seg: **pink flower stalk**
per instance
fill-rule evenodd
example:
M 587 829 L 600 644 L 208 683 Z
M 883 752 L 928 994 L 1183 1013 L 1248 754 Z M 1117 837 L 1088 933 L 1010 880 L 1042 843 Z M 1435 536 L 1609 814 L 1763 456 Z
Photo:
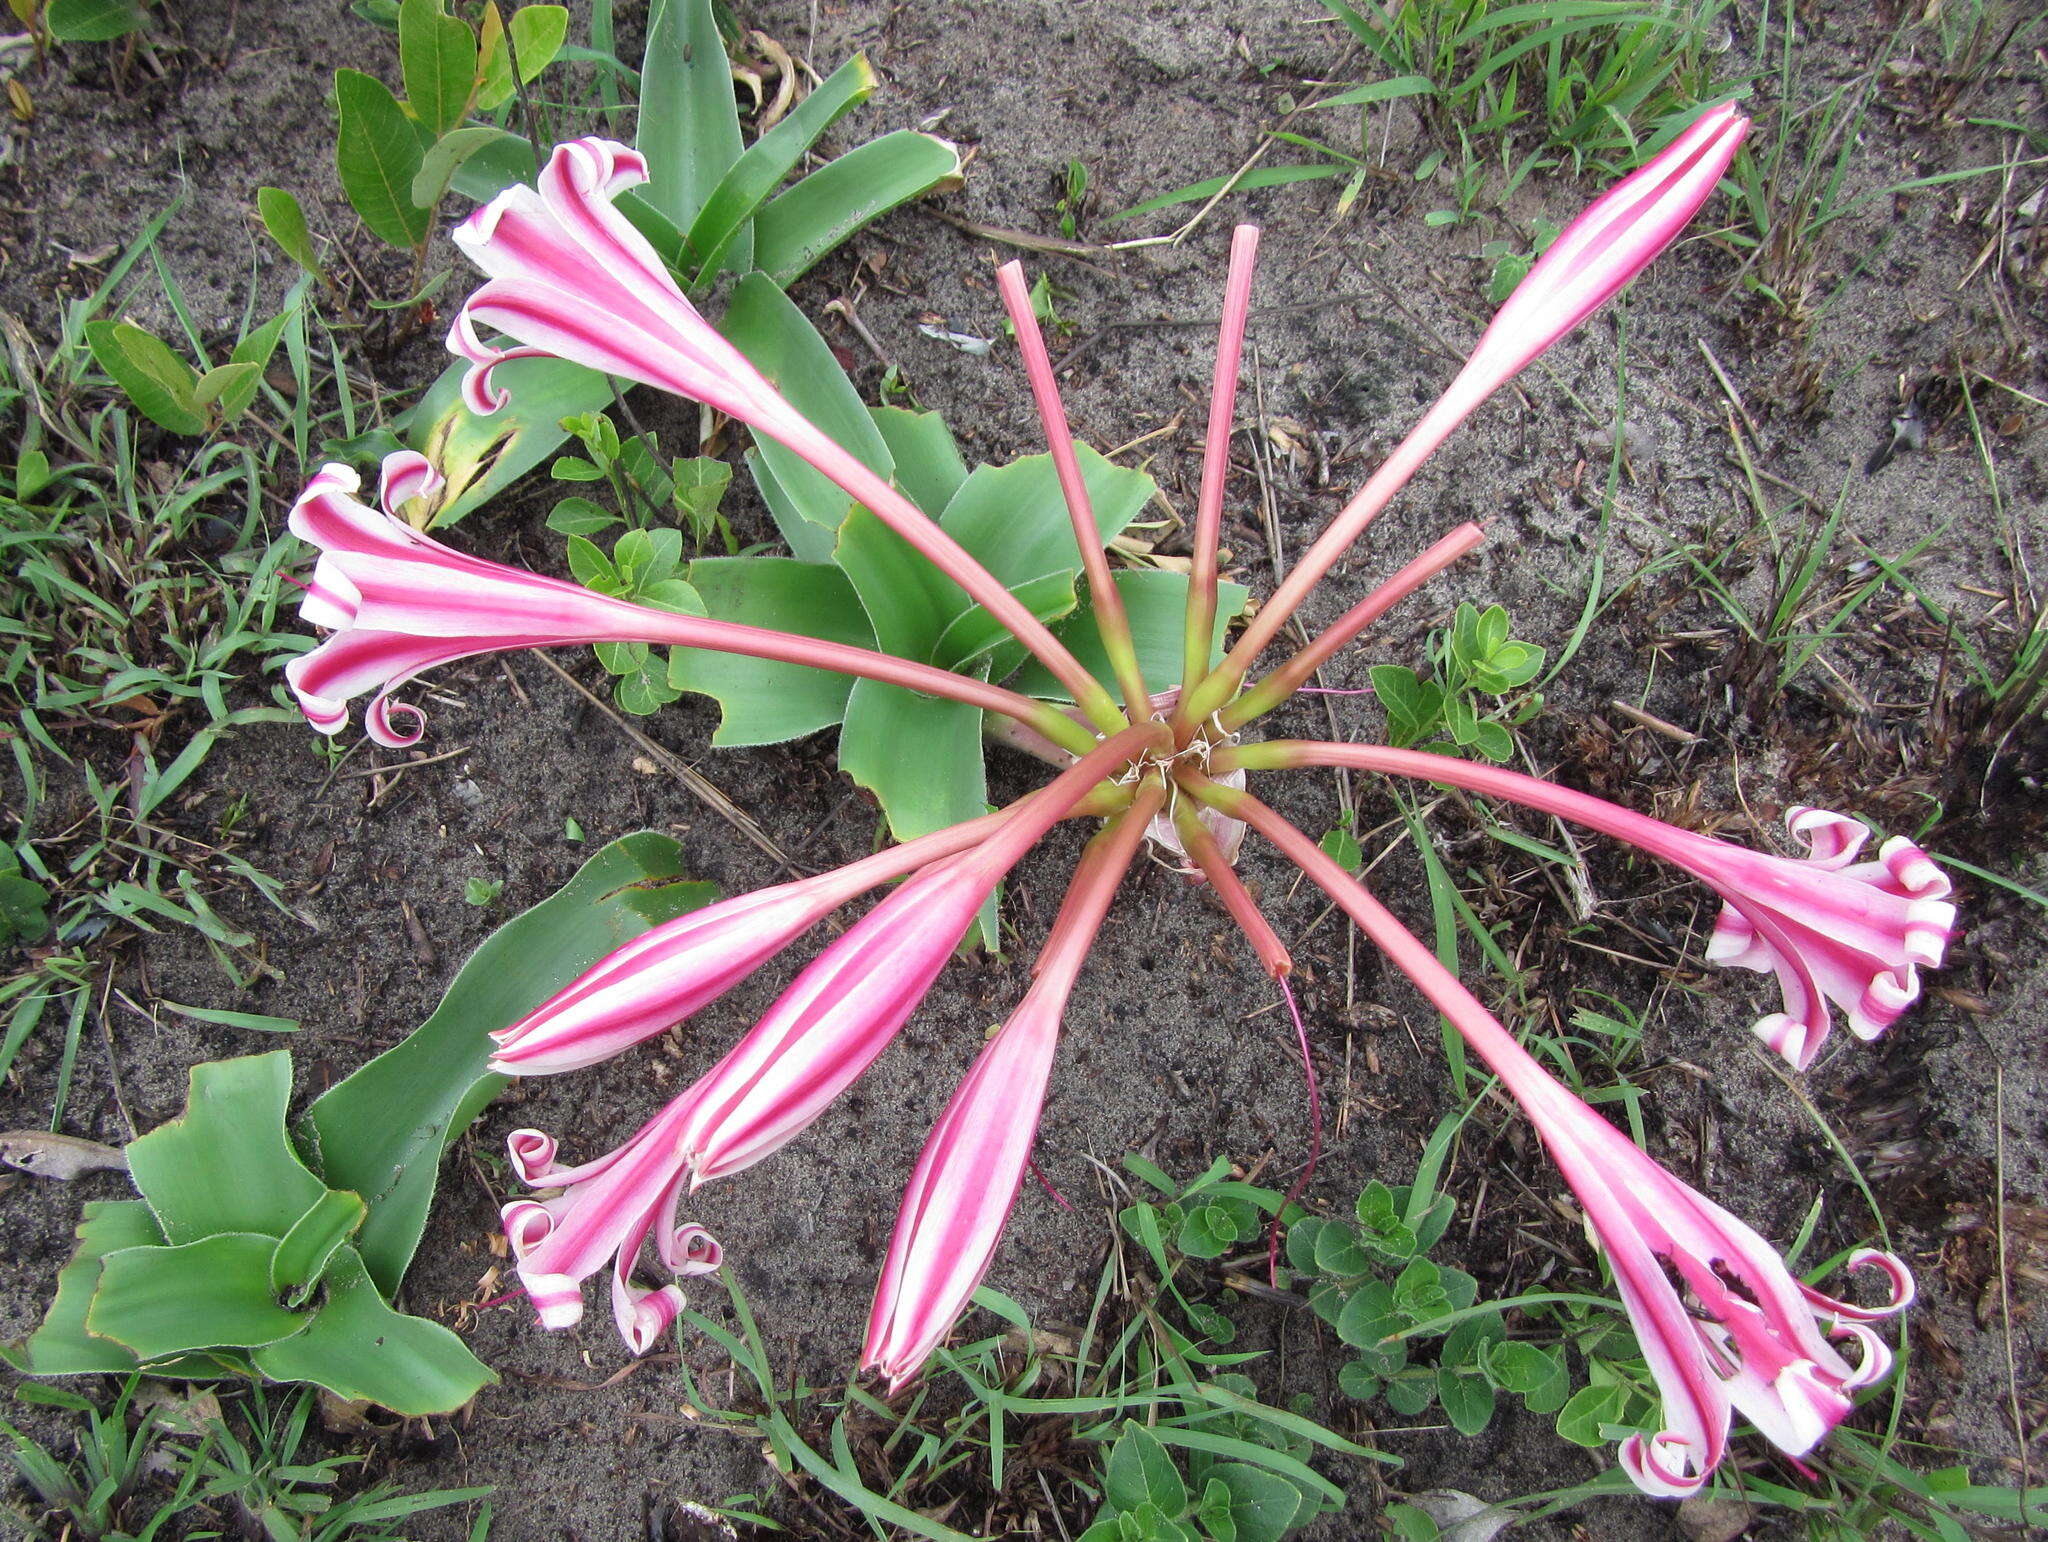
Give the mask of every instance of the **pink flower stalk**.
M 1869 834 L 1857 820 L 1821 809 L 1795 806 L 1786 816 L 1787 827 L 1809 847 L 1804 859 L 1774 856 L 1680 828 L 1581 792 L 1502 769 L 1418 751 L 1304 741 L 1272 741 L 1226 752 L 1220 763 L 1236 767 L 1329 765 L 1412 777 L 1504 798 L 1597 829 L 1673 863 L 1716 891 L 1725 902 L 1705 955 L 1710 962 L 1777 973 L 1785 1009 L 1757 1020 L 1754 1032 L 1798 1070 L 1810 1068 L 1830 1030 L 1829 1001 L 1842 1010 L 1853 1033 L 1867 1041 L 1879 1036 L 1919 996 L 1918 968 L 1940 966 L 1957 917 L 1949 879 L 1924 851 L 1904 836 L 1885 840 L 1875 861 L 1855 861 Z
M 1500 310 L 1451 386 L 1318 538 L 1255 616 L 1223 664 L 1198 688 L 1191 686 L 1189 712 L 1202 717 L 1222 706 L 1261 653 L 1335 564 L 1440 443 L 1491 394 L 1618 292 L 1676 239 L 1708 197 L 1748 131 L 1749 121 L 1729 103 L 1704 113 L 1665 150 L 1596 200 L 1552 243 Z
M 524 1182 L 563 1189 L 554 1199 L 513 1201 L 500 1212 L 519 1273 L 547 1328 L 568 1327 L 582 1317 L 581 1282 L 610 1260 L 614 1264 L 614 1314 L 628 1348 L 643 1353 L 683 1305 L 679 1290 L 640 1291 L 629 1278 L 650 1231 L 665 1265 L 682 1275 L 717 1267 L 716 1247 L 699 1228 L 674 1226 L 674 1209 L 684 1189 L 743 1170 L 794 1138 L 873 1062 L 923 998 L 997 881 L 1103 777 L 1166 735 L 1161 724 L 1126 729 L 1036 793 L 977 846 L 926 866 L 817 957 L 730 1052 L 615 1152 L 581 1168 L 557 1168 L 554 1140 L 538 1131 L 517 1132 L 510 1153 Z
M 930 1134 L 911 1176 L 871 1309 L 861 1366 L 887 1376 L 891 1395 L 915 1377 L 965 1310 L 990 1265 L 1022 1183 L 1038 1124 L 1065 1007 L 1103 918 L 1164 791 L 1153 786 L 1090 845 L 1038 962 L 1035 980 L 1007 1022 L 979 1056 Z
M 458 226 L 453 239 L 489 279 L 464 304 L 448 336 L 448 347 L 474 366 L 464 385 L 465 403 L 478 415 L 490 415 L 507 399 L 490 384 L 495 365 L 518 356 L 558 357 L 711 405 L 802 456 L 961 586 L 1054 673 L 1101 727 L 1121 727 L 1123 720 L 1105 689 L 1010 591 L 913 503 L 802 415 L 744 356 L 703 318 L 673 281 L 655 248 L 612 206 L 618 193 L 647 180 L 645 160 L 623 144 L 590 136 L 557 146 L 533 189 L 519 185 L 504 191 Z M 479 326 L 502 332 L 524 346 L 494 346 L 481 341 Z
M 519 1020 L 490 1034 L 497 1047 L 489 1068 L 508 1075 L 555 1074 L 596 1064 L 689 1018 L 752 973 L 831 912 L 871 888 L 974 845 L 1003 823 L 1004 813 L 962 823 L 814 877 L 734 897 L 673 919 L 619 948 Z
M 1910 1304 L 1914 1286 L 1902 1261 L 1871 1249 L 1851 1255 L 1851 1267 L 1878 1267 L 1890 1282 L 1889 1300 L 1874 1309 L 1852 1306 L 1805 1287 L 1755 1231 L 1665 1171 L 1558 1082 L 1383 905 L 1302 833 L 1250 796 L 1200 788 L 1268 837 L 1316 882 L 1415 984 L 1501 1078 L 1533 1123 L 1580 1203 L 1592 1234 L 1604 1253 L 1664 1404 L 1662 1430 L 1625 1440 L 1619 1458 L 1633 1481 L 1650 1494 L 1681 1498 L 1698 1491 L 1725 1453 L 1731 1410 L 1739 1410 L 1772 1442 L 1794 1457 L 1806 1453 L 1851 1411 L 1854 1392 L 1883 1378 L 1890 1366 L 1889 1350 L 1865 1324 Z M 1852 1366 L 1829 1339 L 1856 1343 L 1858 1358 Z
M 436 492 L 442 482 L 423 456 L 394 452 L 382 463 L 381 513 L 355 498 L 361 479 L 346 465 L 328 464 L 313 476 L 288 517 L 291 531 L 321 552 L 300 606 L 301 619 L 335 634 L 286 665 L 287 678 L 313 727 L 332 734 L 346 726 L 348 699 L 374 690 L 364 725 L 375 742 L 398 749 L 417 742 L 422 730 L 402 732 L 392 724 L 388 694 L 425 669 L 481 653 L 531 647 L 631 641 L 716 649 L 874 678 L 959 700 L 1033 724 L 1043 733 L 1086 748 L 1094 738 L 1054 708 L 977 679 L 858 647 L 647 607 L 457 551 L 413 529 L 396 512 L 407 500 Z

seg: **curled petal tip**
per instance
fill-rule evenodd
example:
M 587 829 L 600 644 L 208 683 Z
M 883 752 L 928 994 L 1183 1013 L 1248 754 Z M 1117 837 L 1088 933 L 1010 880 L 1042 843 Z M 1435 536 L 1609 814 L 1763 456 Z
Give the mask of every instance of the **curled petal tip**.
M 1619 1465 L 1640 1490 L 1652 1496 L 1685 1499 L 1699 1492 L 1706 1480 L 1707 1473 L 1692 1473 L 1689 1443 L 1684 1438 L 1667 1433 L 1648 1435 L 1638 1433 L 1625 1438 L 1617 1452 Z M 1673 1459 L 1668 1465 L 1665 1459 L 1667 1450 Z

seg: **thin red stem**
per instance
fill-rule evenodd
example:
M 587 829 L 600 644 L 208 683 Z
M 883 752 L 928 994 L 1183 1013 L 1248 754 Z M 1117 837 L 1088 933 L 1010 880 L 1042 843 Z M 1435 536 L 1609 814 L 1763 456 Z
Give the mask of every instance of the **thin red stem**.
M 1293 656 L 1220 711 L 1223 728 L 1234 731 L 1277 707 L 1314 677 L 1315 672 L 1387 612 L 1439 572 L 1484 542 L 1484 530 L 1470 522 L 1455 528 L 1369 594 Z
M 1183 682 L 1190 688 L 1208 674 L 1217 600 L 1218 570 L 1222 506 L 1225 496 L 1242 352 L 1259 237 L 1258 227 L 1240 224 L 1233 233 L 1213 376 L 1201 480 L 1193 533 L 1193 549 L 1185 618 Z M 1177 713 L 1176 724 L 1190 727 L 1193 720 Z
M 1139 667 L 1122 598 L 1115 587 L 1057 383 L 1020 263 L 1012 262 L 998 270 L 999 291 L 1009 315 L 1070 518 L 1083 571 L 1086 575 L 1099 633 L 1116 674 L 1126 710 L 1134 717 L 1149 716 L 1149 696 Z
M 1277 1288 L 1279 1241 L 1287 1210 L 1306 1189 L 1318 1164 L 1322 1148 L 1322 1111 L 1319 1085 L 1305 1023 L 1295 996 L 1286 976 L 1275 976 L 1296 1032 L 1306 1081 L 1310 1119 L 1309 1153 L 1301 1172 L 1286 1193 L 1269 1229 L 1268 1244 L 1269 1283 Z

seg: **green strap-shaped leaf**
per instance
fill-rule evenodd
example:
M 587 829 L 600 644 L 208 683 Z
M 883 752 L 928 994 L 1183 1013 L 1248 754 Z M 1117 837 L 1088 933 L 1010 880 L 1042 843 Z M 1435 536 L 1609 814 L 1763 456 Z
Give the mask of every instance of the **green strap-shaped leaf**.
M 423 1231 L 442 1150 L 504 1084 L 487 1070 L 490 1031 L 511 1023 L 613 949 L 665 921 L 713 900 L 716 886 L 681 880 L 680 847 L 670 837 L 642 831 L 616 840 L 595 854 L 564 887 L 493 934 L 463 966 L 432 1016 L 407 1038 L 330 1089 L 308 1109 L 301 1131 L 311 1138 L 327 1186 L 359 1193 L 370 1207 L 356 1245 L 380 1290 L 393 1295 Z
M 816 669 L 703 650 L 676 649 L 671 652 L 668 677 L 671 687 L 710 696 L 719 701 L 723 716 L 712 742 L 720 746 L 777 743 L 831 726 L 842 720 L 854 677 Z M 691 566 L 691 578 L 712 617 L 873 649 L 874 632 L 848 579 L 836 566 L 772 557 L 700 559 Z
M 1130 622 L 1139 663 L 1150 691 L 1162 691 L 1181 684 L 1187 579 L 1182 575 L 1153 568 L 1117 571 L 1113 576 Z M 1113 685 L 1114 675 L 1094 621 L 1093 609 L 1085 600 L 1055 631 L 1083 665 L 1100 680 Z M 1217 616 L 1211 636 L 1210 664 L 1219 658 L 1226 624 L 1243 610 L 1249 593 L 1244 586 L 1219 582 Z M 1007 682 L 1015 689 L 1055 701 L 1071 699 L 1063 687 L 1034 660 Z
M 99 1281 L 102 1260 L 110 1253 L 124 1249 L 160 1246 L 165 1239 L 147 1205 L 140 1200 L 88 1201 L 76 1233 L 78 1248 L 58 1276 L 56 1293 L 41 1325 L 25 1344 L 26 1370 L 37 1375 L 120 1373 L 135 1369 L 138 1360 L 125 1347 L 86 1330 L 86 1312 Z
M 476 84 L 478 59 L 477 39 L 466 22 L 445 13 L 441 0 L 401 0 L 398 25 L 401 72 L 409 107 L 430 135 L 438 136 L 457 126 L 466 112 Z
M 636 146 L 647 161 L 649 179 L 643 197 L 680 230 L 690 229 L 710 193 L 742 154 L 742 138 L 730 67 L 710 0 L 653 0 L 642 72 L 642 92 Z M 750 244 L 744 237 L 733 244 L 732 264 L 743 271 L 750 263 Z
M 943 631 L 932 649 L 932 661 L 955 671 L 987 654 L 996 656 L 992 669 L 1015 670 L 1025 651 L 1008 630 L 982 607 L 974 606 L 958 615 Z M 1039 621 L 1051 622 L 1072 613 L 1078 600 L 1074 573 L 1053 573 L 1017 586 L 1012 592 Z
M 290 1307 L 302 1305 L 340 1247 L 360 1228 L 367 1210 L 360 1196 L 346 1191 L 328 1190 L 303 1214 L 277 1243 L 268 1268 L 272 1293 Z
M 547 459 L 567 437 L 560 424 L 562 418 L 600 411 L 612 405 L 614 394 L 608 378 L 595 370 L 553 358 L 527 358 L 510 361 L 493 371 L 492 384 L 511 395 L 506 405 L 488 417 L 478 417 L 462 404 L 461 381 L 469 366 L 459 359 L 442 372 L 405 421 L 406 443 L 433 461 L 448 483 L 432 522 L 435 528 L 456 522 Z
M 419 125 L 408 118 L 389 89 L 375 77 L 345 68 L 336 71 L 335 92 L 339 115 L 336 161 L 339 180 L 351 204 L 373 235 L 395 247 L 408 250 L 419 245 L 428 233 L 430 213 L 412 203 L 411 188 L 427 142 Z
M 853 456 L 885 479 L 894 473 L 893 457 L 866 406 L 819 333 L 772 281 L 753 273 L 738 284 L 719 329 L 802 413 Z M 850 498 L 804 459 L 765 437 L 757 441 L 756 454 L 773 479 L 779 496 L 804 520 L 835 534 L 852 505 Z M 783 533 L 798 556 L 814 561 L 789 530 Z
M 894 461 L 896 482 L 913 503 L 933 519 L 939 519 L 970 474 L 953 437 L 939 413 L 884 406 L 871 408 L 870 413 Z
M 751 218 L 831 124 L 872 94 L 878 81 L 865 56 L 857 53 L 775 126 L 748 147 L 709 193 L 688 233 L 695 285 L 705 284 L 722 270 Z
M 275 1343 L 307 1327 L 309 1316 L 281 1307 L 269 1285 L 269 1265 L 278 1240 L 273 1236 L 246 1232 L 226 1232 L 181 1246 L 128 1248 L 108 1254 L 103 1263 L 100 1282 L 87 1313 L 88 1331 L 117 1340 L 144 1361 L 216 1347 L 253 1348 Z
M 172 1245 L 186 1244 L 220 1233 L 263 1233 L 277 1239 L 322 1195 L 325 1187 L 302 1163 L 286 1137 L 285 1121 L 291 1089 L 291 1063 L 288 1051 L 200 1064 L 191 1068 L 186 1113 L 128 1145 L 130 1174 Z
M 899 687 L 861 679 L 851 690 L 840 737 L 839 762 L 842 770 L 877 796 L 896 839 L 903 842 L 984 813 L 987 807 L 981 736 L 983 712 L 977 708 L 947 699 L 923 696 Z
M 857 147 L 794 184 L 762 208 L 752 224 L 754 268 L 785 288 L 844 240 L 894 207 L 959 179 L 962 166 L 957 152 L 948 141 L 902 129 Z
M 316 1383 L 346 1400 L 370 1400 L 407 1417 L 446 1413 L 463 1407 L 481 1387 L 498 1379 L 449 1329 L 428 1319 L 399 1313 L 387 1305 L 354 1248 L 339 1248 L 324 1282 L 324 1303 L 303 1332 L 256 1352 L 255 1366 L 274 1380 Z
M 923 662 L 933 662 L 937 646 L 949 623 L 971 604 L 963 591 L 931 562 L 864 508 L 856 508 L 842 524 L 832 560 L 846 574 L 865 609 L 879 647 L 886 652 Z

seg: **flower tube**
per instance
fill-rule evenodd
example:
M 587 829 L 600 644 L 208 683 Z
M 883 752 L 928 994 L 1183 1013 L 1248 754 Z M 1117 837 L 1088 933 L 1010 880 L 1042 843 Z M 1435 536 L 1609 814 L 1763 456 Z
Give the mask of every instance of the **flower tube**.
M 1186 717 L 1199 720 L 1223 706 L 1282 627 L 1434 449 L 1492 393 L 1614 295 L 1675 240 L 1706 200 L 1745 136 L 1750 122 L 1730 103 L 1705 112 L 1663 151 L 1600 197 L 1561 233 L 1498 312 L 1451 386 L 1311 546 L 1256 614 L 1224 662 L 1198 686 L 1190 683 Z
M 516 1022 L 491 1032 L 496 1047 L 489 1068 L 504 1075 L 559 1074 L 598 1063 L 688 1018 L 755 971 L 829 913 L 869 889 L 975 845 L 1003 823 L 1006 813 L 970 820 L 814 877 L 736 896 L 666 922 L 622 946 Z
M 1705 955 L 1710 962 L 1776 973 L 1785 1008 L 1754 1023 L 1757 1035 L 1800 1071 L 1811 1066 L 1830 1030 L 1829 1002 L 1842 1010 L 1853 1033 L 1867 1042 L 1881 1035 L 1919 995 L 1918 969 L 1940 967 L 1956 921 L 1950 881 L 1927 853 L 1903 836 L 1884 841 L 1875 861 L 1855 861 L 1869 834 L 1858 821 L 1826 810 L 1796 806 L 1785 815 L 1789 830 L 1809 847 L 1805 858 L 1778 857 L 1673 826 L 1590 795 L 1507 770 L 1418 751 L 1306 741 L 1272 741 L 1223 751 L 1215 763 L 1239 768 L 1326 765 L 1408 776 L 1514 801 L 1620 838 L 1678 866 L 1717 892 L 1725 902 Z
M 871 1309 L 861 1366 L 887 1376 L 891 1395 L 914 1378 L 967 1307 L 996 1250 L 1027 1168 L 1067 1000 L 1116 890 L 1164 794 L 1156 783 L 1140 791 L 1131 808 L 1090 843 L 1035 968 L 1035 979 L 1018 1007 L 975 1062 L 934 1127 L 910 1178 Z
M 1060 710 L 968 676 L 854 646 L 648 607 L 456 551 L 411 528 L 396 512 L 404 502 L 441 485 L 426 459 L 412 452 L 395 452 L 383 461 L 380 512 L 355 498 L 361 480 L 349 467 L 331 463 L 315 474 L 290 512 L 289 529 L 321 552 L 301 605 L 301 619 L 335 634 L 286 665 L 286 676 L 312 726 L 331 735 L 347 724 L 349 698 L 374 690 L 364 725 L 375 742 L 398 749 L 419 741 L 419 726 L 407 734 L 393 725 L 388 694 L 425 669 L 482 653 L 531 647 L 631 641 L 712 649 L 858 675 L 961 701 L 1016 719 L 1069 747 L 1085 750 L 1095 738 Z M 400 706 L 417 721 L 418 709 Z
M 1629 1436 L 1620 1450 L 1620 1464 L 1638 1486 L 1653 1495 L 1683 1498 L 1699 1491 L 1725 1453 L 1731 1411 L 1739 1409 L 1772 1443 L 1795 1457 L 1809 1451 L 1852 1410 L 1854 1392 L 1883 1378 L 1890 1366 L 1890 1351 L 1866 1324 L 1910 1304 L 1914 1285 L 1901 1260 L 1874 1250 L 1860 1250 L 1848 1260 L 1852 1268 L 1877 1268 L 1889 1282 L 1888 1300 L 1868 1308 L 1833 1299 L 1801 1283 L 1757 1232 L 1671 1175 L 1560 1084 L 1370 892 L 1298 830 L 1257 800 L 1191 777 L 1190 790 L 1227 808 L 1273 842 L 1313 880 L 1410 979 L 1496 1073 L 1524 1109 L 1584 1210 L 1587 1224 L 1608 1262 L 1663 1403 L 1662 1430 Z M 1858 1347 L 1854 1364 L 1841 1356 L 1831 1339 Z
M 479 416 L 495 412 L 506 400 L 490 383 L 495 365 L 516 357 L 554 356 L 706 403 L 801 455 L 964 589 L 1054 674 L 1100 727 L 1121 727 L 1124 721 L 1109 693 L 1008 589 L 913 503 L 800 413 L 745 356 L 707 322 L 676 285 L 653 246 L 612 205 L 617 194 L 648 179 L 644 158 L 624 144 L 587 136 L 556 146 L 534 187 L 510 187 L 472 214 L 454 232 L 455 243 L 489 278 L 464 304 L 448 336 L 448 347 L 474 366 L 464 384 L 465 402 Z M 485 344 L 479 326 L 503 332 L 523 347 Z

